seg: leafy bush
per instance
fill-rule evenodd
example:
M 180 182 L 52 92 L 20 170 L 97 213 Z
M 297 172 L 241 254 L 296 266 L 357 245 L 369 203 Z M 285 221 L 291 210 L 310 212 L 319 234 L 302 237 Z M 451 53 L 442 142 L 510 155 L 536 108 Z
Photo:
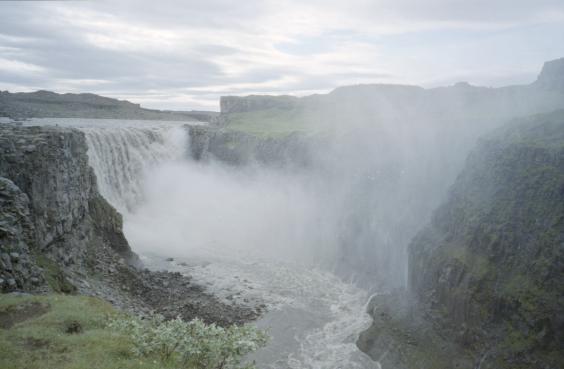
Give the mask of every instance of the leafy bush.
M 158 357 L 163 364 L 173 366 L 177 368 L 202 369 L 223 369 L 254 368 L 254 364 L 248 364 L 242 368 L 241 360 L 245 355 L 258 349 L 267 343 L 268 337 L 266 333 L 250 325 L 237 326 L 233 325 L 227 328 L 220 327 L 214 324 L 208 325 L 198 318 L 188 322 L 178 318 L 166 321 L 162 316 L 154 316 L 149 319 L 142 320 L 133 317 L 119 318 L 110 321 L 110 327 L 129 336 L 133 343 L 135 355 L 147 357 Z

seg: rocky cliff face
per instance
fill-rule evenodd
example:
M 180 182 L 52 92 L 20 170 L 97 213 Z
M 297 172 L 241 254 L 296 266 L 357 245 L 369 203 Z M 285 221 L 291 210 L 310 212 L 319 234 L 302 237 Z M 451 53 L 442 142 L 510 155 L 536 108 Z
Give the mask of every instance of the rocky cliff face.
M 131 250 L 122 232 L 122 217 L 99 193 L 95 175 L 88 161 L 86 139 L 82 131 L 57 127 L 20 127 L 8 124 L 0 124 L 0 293 L 13 291 L 79 293 L 101 297 L 118 307 L 135 313 L 144 314 L 153 311 L 170 318 L 180 316 L 187 320 L 197 317 L 222 325 L 239 324 L 256 318 L 261 313 L 253 308 L 226 305 L 204 291 L 202 287 L 192 284 L 189 277 L 175 273 L 141 270 L 137 257 Z
M 330 93 L 297 98 L 258 96 L 222 98 L 221 126 L 210 129 L 203 127 L 191 130 L 193 156 L 197 159 L 211 157 L 233 164 L 257 163 L 307 163 L 309 169 L 317 170 L 326 184 L 336 184 L 334 194 L 345 188 L 347 193 L 339 200 L 345 205 L 337 212 L 341 218 L 337 223 L 339 241 L 336 270 L 347 278 L 352 276 L 365 286 L 376 290 L 391 289 L 406 285 L 407 279 L 407 245 L 444 199 L 478 137 L 517 117 L 564 108 L 564 90 L 552 88 L 564 77 L 563 60 L 547 62 L 536 83 L 528 85 L 491 88 L 473 86 L 467 83 L 429 89 L 413 86 L 387 85 L 362 85 L 337 88 Z
M 30 247 L 34 242 L 33 227 L 31 222 L 28 197 L 10 180 L 0 177 L 0 240 L 1 244 L 0 257 L 0 291 L 23 290 L 31 290 L 45 283 L 43 273 L 34 262 L 30 252 Z
M 310 149 L 314 139 L 295 133 L 280 137 L 260 137 L 242 132 L 232 131 L 211 126 L 189 126 L 190 150 L 192 158 L 203 161 L 214 159 L 233 165 L 243 165 L 256 163 L 276 167 L 305 167 L 311 164 L 312 156 Z
M 247 112 L 274 108 L 283 109 L 290 109 L 294 107 L 298 104 L 299 100 L 298 98 L 291 96 L 274 96 L 252 95 L 250 96 L 241 97 L 235 96 L 222 96 L 220 99 L 220 110 L 222 114 Z
M 465 168 L 456 181 L 446 202 L 436 211 L 431 224 L 416 236 L 410 245 L 409 280 L 411 306 L 401 309 L 406 300 L 399 297 L 375 298 L 370 311 L 375 319 L 374 326 L 360 339 L 359 346 L 378 360 L 386 349 L 392 352 L 385 360 L 399 368 L 479 367 L 484 368 L 559 368 L 564 362 L 564 316 L 562 310 L 564 303 L 564 110 L 549 114 L 536 116 L 517 122 L 484 138 L 468 158 Z
M 564 91 L 564 58 L 560 58 L 555 60 L 546 62 L 537 80 L 533 85 L 549 90 L 560 91 L 560 92 Z
M 17 127 L 9 125 L 0 125 L 0 173 L 4 206 L 2 212 L 3 234 L 7 242 L 2 244 L 2 258 L 15 253 L 25 256 L 28 267 L 20 273 L 16 286 L 6 281 L 3 289 L 20 289 L 27 290 L 30 285 L 37 285 L 40 281 L 55 282 L 49 277 L 63 281 L 63 268 L 78 273 L 88 273 L 88 267 L 96 263 L 97 253 L 107 248 L 124 259 L 135 259 L 124 237 L 121 228 L 121 216 L 98 194 L 95 175 L 88 164 L 87 148 L 83 134 L 77 130 L 43 127 Z M 5 261 L 2 273 L 9 277 L 10 266 Z M 53 283 L 50 288 L 61 288 L 61 284 Z M 44 273 L 36 273 L 41 265 Z M 57 265 L 57 271 L 48 269 Z

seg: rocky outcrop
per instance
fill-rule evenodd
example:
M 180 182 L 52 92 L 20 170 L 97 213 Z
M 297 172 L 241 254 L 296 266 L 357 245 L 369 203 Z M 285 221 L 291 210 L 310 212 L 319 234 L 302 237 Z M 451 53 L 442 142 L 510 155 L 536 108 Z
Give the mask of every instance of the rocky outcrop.
M 141 315 L 156 312 L 170 318 L 180 316 L 188 320 L 199 316 L 209 322 L 227 325 L 249 321 L 261 315 L 259 310 L 223 304 L 180 273 L 156 272 L 141 269 L 138 257 L 133 253 L 122 231 L 122 217 L 99 193 L 95 175 L 88 163 L 86 139 L 82 131 L 57 127 L 22 127 L 9 124 L 0 124 L 0 293 L 13 291 L 77 293 L 101 297 L 119 308 Z
M 534 86 L 549 90 L 564 92 L 564 58 L 553 60 L 545 63 L 539 76 L 537 80 L 534 84 Z
M 67 280 L 73 274 L 88 275 L 92 265 L 97 264 L 97 255 L 107 248 L 120 257 L 133 262 L 136 258 L 123 236 L 121 216 L 98 194 L 95 175 L 88 164 L 87 149 L 84 135 L 76 130 L 50 127 L 19 127 L 3 124 L 0 128 L 0 173 L 5 205 L 1 219 L 6 228 L 3 233 L 6 240 L 2 245 L 2 254 L 19 254 L 22 261 L 30 265 L 29 272 L 20 275 L 18 289 L 24 290 L 43 281 L 49 282 L 51 289 L 72 288 Z M 39 278 L 36 266 L 42 267 L 43 271 Z M 4 272 L 10 266 L 4 263 Z
M 32 290 L 44 283 L 43 273 L 34 262 L 30 250 L 30 246 L 34 241 L 33 228 L 30 216 L 28 197 L 10 180 L 0 177 L 0 291 L 5 292 L 19 290 Z
M 220 110 L 222 114 L 236 113 L 240 113 L 274 108 L 279 109 L 291 109 L 298 104 L 299 99 L 293 96 L 276 96 L 254 95 L 241 97 L 237 96 L 222 96 L 220 99 Z
M 372 328 L 363 334 L 358 345 L 385 366 L 392 365 L 397 368 L 541 368 L 560 368 L 564 360 L 564 316 L 562 311 L 564 296 L 564 110 L 516 122 L 484 138 L 468 158 L 465 168 L 456 181 L 446 202 L 436 211 L 431 224 L 418 234 L 411 244 L 409 258 L 409 295 L 390 297 L 377 297 L 372 302 L 370 310 L 375 322 Z
M 298 133 L 294 133 L 280 137 L 261 137 L 242 132 L 228 130 L 211 126 L 188 126 L 190 141 L 190 154 L 195 160 L 204 161 L 211 159 L 215 159 L 232 165 L 261 164 L 273 167 L 295 167 L 304 168 L 311 164 L 312 159 L 311 146 L 316 140 Z

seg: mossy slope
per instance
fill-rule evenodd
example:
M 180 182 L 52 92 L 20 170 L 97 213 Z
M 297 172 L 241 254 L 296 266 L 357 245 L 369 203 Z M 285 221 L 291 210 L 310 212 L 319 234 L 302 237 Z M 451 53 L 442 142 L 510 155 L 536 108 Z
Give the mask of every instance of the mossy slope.
M 465 167 L 452 187 L 447 201 L 436 210 L 431 223 L 416 236 L 410 245 L 409 260 L 409 292 L 387 296 L 373 297 L 369 311 L 375 319 L 372 327 L 362 334 L 358 343 L 359 347 L 384 366 L 400 369 L 430 369 L 463 368 L 499 369 L 562 368 L 564 363 L 564 228 L 564 110 L 515 121 L 483 138 L 467 160 Z
M 417 236 L 411 246 L 410 259 L 410 286 L 418 302 L 439 328 L 462 345 L 488 356 L 481 368 L 529 368 L 535 365 L 545 368 L 556 368 L 564 362 L 563 312 L 564 300 L 564 110 L 549 114 L 534 116 L 511 124 L 484 138 L 467 160 L 466 166 L 453 187 L 448 201 L 436 212 L 431 225 Z
M 17 312 L 26 315 L 10 328 L 0 329 L 0 369 L 95 369 L 113 369 L 142 368 L 155 369 L 161 367 L 151 361 L 141 360 L 133 356 L 129 339 L 106 328 L 108 317 L 118 314 L 108 303 L 96 298 L 81 296 L 55 295 L 43 296 L 24 296 L 4 295 L 0 302 L 0 318 L 4 316 L 17 317 Z M 71 325 L 76 326 L 81 328 L 79 333 L 66 333 Z

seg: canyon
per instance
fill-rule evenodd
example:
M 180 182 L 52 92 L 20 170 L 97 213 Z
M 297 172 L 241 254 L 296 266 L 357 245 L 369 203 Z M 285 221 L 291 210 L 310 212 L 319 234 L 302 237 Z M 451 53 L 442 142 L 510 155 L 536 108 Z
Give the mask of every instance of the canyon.
M 557 368 L 562 364 L 564 284 L 563 164 L 564 102 L 564 58 L 546 63 L 537 80 L 529 85 L 487 89 L 463 83 L 429 90 L 414 86 L 370 85 L 341 87 L 327 94 L 302 97 L 280 96 L 222 97 L 220 114 L 189 115 L 109 113 L 100 105 L 80 108 L 56 117 L 29 103 L 3 99 L 1 112 L 26 111 L 32 121 L 0 124 L 0 237 L 1 241 L 0 284 L 3 291 L 78 293 L 97 296 L 138 315 L 156 311 L 170 317 L 180 314 L 187 319 L 198 316 L 224 325 L 252 321 L 265 326 L 274 325 L 275 342 L 284 342 L 257 357 L 258 363 L 280 367 L 294 363 L 296 367 L 354 367 L 413 368 Z M 121 101 L 115 111 L 138 111 L 141 107 Z M 293 324 L 310 328 L 287 335 Z

